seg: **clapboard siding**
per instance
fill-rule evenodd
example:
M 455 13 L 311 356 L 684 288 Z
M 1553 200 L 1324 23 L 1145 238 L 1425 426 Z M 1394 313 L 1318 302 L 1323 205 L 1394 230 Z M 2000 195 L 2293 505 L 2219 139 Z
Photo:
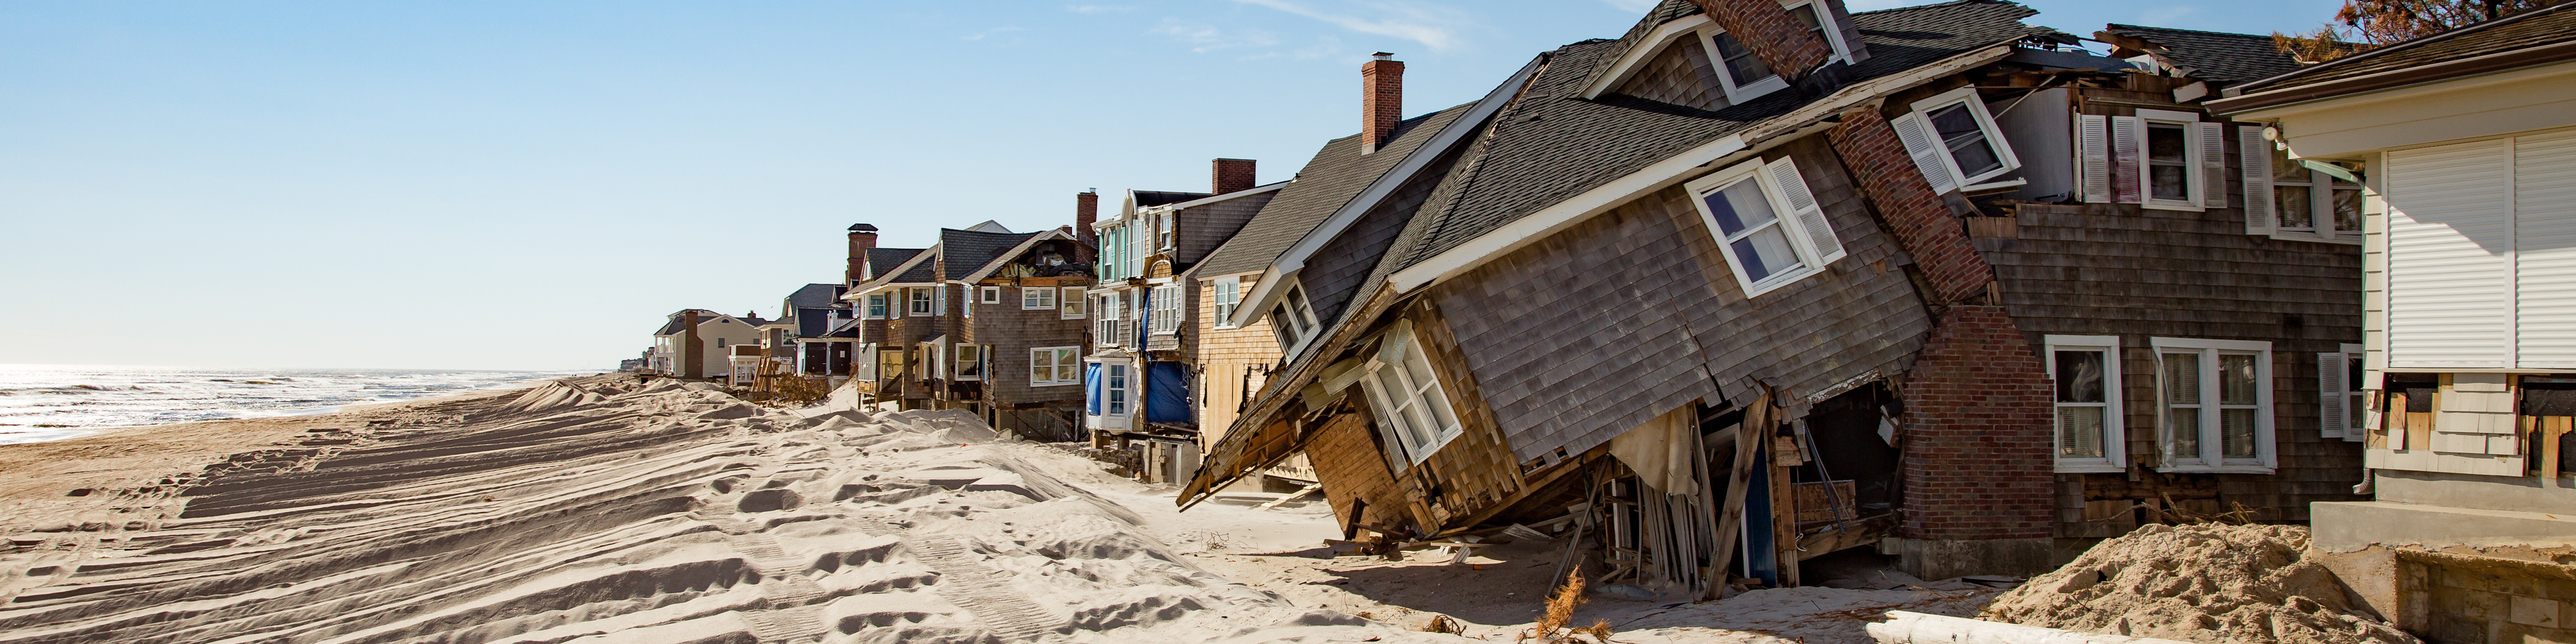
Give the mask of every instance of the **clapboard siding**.
M 1898 246 L 1879 228 L 1821 135 L 1786 144 L 1766 156 L 1792 155 L 1850 254 L 1820 274 L 1748 301 L 1682 187 L 1669 188 L 1604 213 L 1439 285 L 1430 294 L 1448 321 L 1489 410 L 1515 456 L 1525 462 L 1555 452 L 1579 453 L 1658 415 L 1699 399 L 1751 400 L 1762 382 L 1802 396 L 1876 369 L 1891 376 L 1920 345 L 1931 323 L 1904 270 Z

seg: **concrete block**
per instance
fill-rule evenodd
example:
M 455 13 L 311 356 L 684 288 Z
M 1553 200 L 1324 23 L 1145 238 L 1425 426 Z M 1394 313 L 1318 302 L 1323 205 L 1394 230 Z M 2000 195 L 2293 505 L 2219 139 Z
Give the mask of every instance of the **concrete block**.
M 2576 641 L 2576 630 L 2562 629 L 2507 623 L 2496 625 L 2491 641 L 2495 644 L 2558 644 Z
M 2460 603 L 2458 614 L 2465 618 L 2473 620 L 2497 620 L 2505 618 L 2509 612 L 2508 596 L 2486 591 L 2465 590 L 2459 591 Z M 2442 602 L 2437 602 L 2437 607 L 2442 606 Z
M 2052 538 L 1936 540 L 1892 538 L 1899 569 L 1923 579 L 1936 580 L 1969 575 L 2005 575 L 2029 577 L 2055 570 L 2057 540 Z
M 2561 625 L 2560 616 L 2561 602 L 2529 597 L 2511 596 L 2507 621 L 2518 624 L 2555 628 Z
M 2311 505 L 2312 547 L 2329 552 L 2355 552 L 2372 545 L 2423 544 L 2433 546 L 2466 543 L 2496 543 L 2507 540 L 2522 540 L 2531 545 L 2558 545 L 2576 542 L 2576 516 L 2371 501 L 2367 502 L 2319 502 Z

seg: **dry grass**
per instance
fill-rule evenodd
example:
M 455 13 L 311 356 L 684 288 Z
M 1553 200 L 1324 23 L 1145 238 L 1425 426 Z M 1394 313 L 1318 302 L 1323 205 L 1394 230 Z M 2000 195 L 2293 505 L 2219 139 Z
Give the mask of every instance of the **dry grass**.
M 1611 624 L 1604 619 L 1585 627 L 1569 627 L 1574 611 L 1584 600 L 1582 595 L 1585 584 L 1578 571 L 1568 573 L 1566 580 L 1546 602 L 1543 614 L 1530 631 L 1523 633 L 1517 641 L 1547 644 L 1561 644 L 1580 641 L 1575 636 L 1587 636 L 1597 643 L 1607 643 L 1612 633 Z

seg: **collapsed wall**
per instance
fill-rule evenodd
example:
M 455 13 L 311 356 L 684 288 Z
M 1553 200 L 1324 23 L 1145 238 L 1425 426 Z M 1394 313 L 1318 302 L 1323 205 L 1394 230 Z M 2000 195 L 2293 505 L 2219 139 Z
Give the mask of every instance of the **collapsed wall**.
M 2041 627 L 2212 644 L 2415 644 L 2417 639 L 2381 621 L 2320 563 L 2302 560 L 2309 536 L 2305 526 L 2147 525 L 2125 536 L 2103 541 L 2066 566 L 2036 578 L 1999 597 L 1985 608 L 1980 619 Z

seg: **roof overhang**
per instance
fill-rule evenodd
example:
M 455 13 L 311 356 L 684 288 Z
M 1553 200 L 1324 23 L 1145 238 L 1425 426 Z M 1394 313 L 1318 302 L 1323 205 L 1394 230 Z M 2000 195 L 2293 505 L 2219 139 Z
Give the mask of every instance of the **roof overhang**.
M 2204 102 L 2204 106 L 2215 114 L 2228 116 L 2330 100 L 2360 94 L 2387 91 L 2464 79 L 2470 77 L 2576 61 L 2576 39 L 2509 51 L 2416 66 L 2274 90 L 2252 92 Z
M 934 282 L 919 282 L 907 283 L 890 281 L 895 276 L 899 276 L 936 255 L 942 249 L 939 243 L 916 254 L 910 259 L 885 272 L 879 280 L 866 282 L 853 287 L 841 296 L 840 300 L 850 302 L 861 302 L 867 294 L 884 291 L 889 288 L 911 286 L 935 286 Z
M 1580 96 L 1586 99 L 1595 99 L 1626 80 L 1671 43 L 1695 32 L 1702 27 L 1713 24 L 1713 20 L 1703 13 L 1683 17 L 1659 25 L 1626 50 L 1617 61 L 1585 87 Z
M 1832 95 L 1767 121 L 1752 129 L 1705 143 L 1535 212 L 1389 276 L 1389 283 L 1401 293 L 1446 280 L 1643 196 L 1687 180 L 1705 170 L 1760 151 L 1780 135 L 1800 133 L 1809 126 L 1852 107 L 1873 103 L 1897 91 L 2010 57 L 2018 48 L 2010 44 L 2001 44 L 1959 55 L 1898 74 L 1852 84 Z

